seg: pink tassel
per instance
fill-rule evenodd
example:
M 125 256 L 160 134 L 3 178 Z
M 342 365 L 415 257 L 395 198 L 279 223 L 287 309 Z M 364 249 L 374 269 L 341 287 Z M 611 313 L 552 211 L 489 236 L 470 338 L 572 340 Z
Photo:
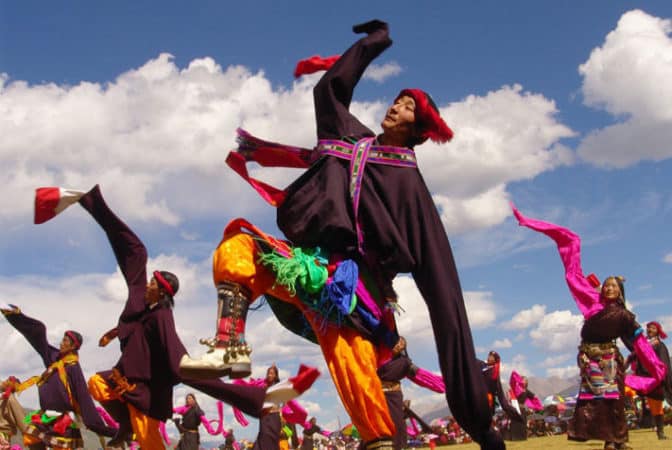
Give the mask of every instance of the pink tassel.
M 409 377 L 411 381 L 420 386 L 431 390 L 437 393 L 445 393 L 445 385 L 442 377 L 424 369 L 418 368 L 414 377 Z

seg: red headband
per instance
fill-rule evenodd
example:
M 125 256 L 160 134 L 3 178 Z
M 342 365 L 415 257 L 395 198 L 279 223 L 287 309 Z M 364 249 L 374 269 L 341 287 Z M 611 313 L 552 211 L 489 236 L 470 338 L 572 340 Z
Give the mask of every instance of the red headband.
M 444 143 L 452 139 L 453 132 L 441 117 L 439 112 L 433 104 L 429 95 L 425 92 L 419 89 L 404 89 L 398 95 L 395 100 L 406 95 L 414 99 L 416 106 L 415 110 L 416 126 L 422 138 L 431 140 L 437 143 Z
M 172 298 L 175 294 L 174 290 L 171 284 L 163 277 L 159 271 L 155 271 L 154 270 L 153 275 L 156 280 L 165 291 L 169 293 Z
M 72 330 L 69 330 L 64 333 L 67 337 L 69 337 L 75 347 L 75 349 L 79 349 L 81 346 L 82 342 Z
M 667 338 L 667 334 L 664 331 L 662 327 L 659 322 L 655 321 L 650 321 L 652 322 L 647 323 L 647 327 L 651 325 L 653 325 L 657 328 L 658 334 L 661 339 L 665 339 Z

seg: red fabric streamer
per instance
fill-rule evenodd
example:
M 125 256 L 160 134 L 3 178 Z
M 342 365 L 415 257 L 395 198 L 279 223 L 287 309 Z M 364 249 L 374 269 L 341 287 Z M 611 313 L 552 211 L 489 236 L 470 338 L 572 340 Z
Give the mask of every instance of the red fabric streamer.
M 340 57 L 340 55 L 335 55 L 327 57 L 322 57 L 318 55 L 315 55 L 308 58 L 301 60 L 298 62 L 294 71 L 294 77 L 297 78 L 303 75 L 310 74 L 323 70 L 328 70 Z

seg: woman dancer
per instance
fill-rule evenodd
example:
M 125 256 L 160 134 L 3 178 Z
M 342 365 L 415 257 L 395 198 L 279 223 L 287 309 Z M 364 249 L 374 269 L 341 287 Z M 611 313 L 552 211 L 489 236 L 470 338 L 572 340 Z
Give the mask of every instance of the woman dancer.
M 555 241 L 565 268 L 568 287 L 585 319 L 581 332 L 581 341 L 577 358 L 581 376 L 581 385 L 574 414 L 568 425 L 568 439 L 581 441 L 596 439 L 605 441 L 604 449 L 614 450 L 627 448 L 628 430 L 625 419 L 624 396 L 624 383 L 637 384 L 648 393 L 659 384 L 665 375 L 666 370 L 654 353 L 633 313 L 628 310 L 625 303 L 624 278 L 612 275 L 605 279 L 597 292 L 599 282 L 594 275 L 586 279 L 581 268 L 579 236 L 567 229 L 548 223 L 524 217 L 513 207 L 514 214 L 521 225 L 545 234 Z M 624 375 L 624 361 L 615 342 L 619 337 L 627 347 L 634 350 L 651 375 L 650 379 L 632 377 L 629 382 Z

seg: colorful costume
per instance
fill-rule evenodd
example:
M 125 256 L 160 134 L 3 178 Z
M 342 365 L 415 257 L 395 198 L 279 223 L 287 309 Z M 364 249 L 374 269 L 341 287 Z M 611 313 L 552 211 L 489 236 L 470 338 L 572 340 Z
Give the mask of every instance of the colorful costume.
M 47 342 L 46 327 L 42 322 L 27 316 L 16 310 L 2 310 L 9 323 L 23 335 L 40 356 L 47 370 L 40 376 L 34 378 L 38 388 L 40 410 L 30 414 L 30 421 L 24 433 L 24 444 L 33 448 L 57 447 L 65 449 L 83 448 L 83 442 L 80 431 L 73 419 L 72 414 L 80 417 L 86 427 L 98 435 L 111 437 L 117 431 L 107 426 L 97 412 L 96 407 L 88 391 L 85 379 L 76 353 L 61 354 L 60 350 Z M 59 414 L 54 417 L 53 412 Z
M 318 247 L 329 255 L 352 260 L 371 278 L 378 307 L 385 310 L 385 303 L 396 300 L 391 281 L 398 273 L 411 272 L 429 308 L 441 369 L 447 389 L 446 396 L 452 412 L 464 428 L 485 448 L 499 448 L 503 445 L 499 437 L 490 431 L 490 420 L 485 389 L 481 381 L 457 272 L 448 240 L 430 193 L 418 169 L 413 149 L 378 145 L 374 133 L 348 111 L 354 89 L 367 66 L 391 44 L 386 23 L 374 21 L 356 27 L 353 31 L 369 33 L 343 54 L 321 79 L 314 89 L 318 142 L 317 150 L 311 151 L 263 142 L 241 132 L 241 148 L 229 156 L 228 163 L 242 175 L 270 202 L 278 206 L 277 221 L 279 227 L 294 246 L 306 249 Z M 311 167 L 285 190 L 280 191 L 248 176 L 243 164 L 251 159 L 263 165 Z M 354 408 L 337 380 L 340 375 L 332 371 L 332 375 L 347 410 L 365 440 L 392 435 L 383 428 L 373 430 L 358 418 L 371 408 Z M 416 90 L 405 90 L 401 95 L 413 94 L 417 104 L 416 121 L 420 125 L 430 107 L 420 108 L 428 97 Z M 368 327 L 362 327 L 359 334 L 374 342 L 379 349 L 390 346 L 389 337 L 367 334 Z M 389 414 L 381 409 L 378 414 L 389 422 Z M 369 389 L 361 393 L 366 397 L 377 393 Z M 441 140 L 451 137 L 445 132 Z
M 581 332 L 581 342 L 577 359 L 581 375 L 581 384 L 574 415 L 568 426 L 568 439 L 575 440 L 601 439 L 607 443 L 607 448 L 624 448 L 628 437 L 624 406 L 624 384 L 649 393 L 656 388 L 665 376 L 666 369 L 651 348 L 633 314 L 627 310 L 623 301 L 604 302 L 591 279 L 596 279 L 594 275 L 588 278 L 582 273 L 579 236 L 567 229 L 556 225 L 525 217 L 513 207 L 514 213 L 520 224 L 547 235 L 556 242 L 565 270 L 567 285 L 585 319 Z M 619 337 L 628 348 L 634 350 L 649 372 L 650 377 L 624 375 L 624 362 L 615 341 Z M 622 285 L 620 291 L 624 295 Z

